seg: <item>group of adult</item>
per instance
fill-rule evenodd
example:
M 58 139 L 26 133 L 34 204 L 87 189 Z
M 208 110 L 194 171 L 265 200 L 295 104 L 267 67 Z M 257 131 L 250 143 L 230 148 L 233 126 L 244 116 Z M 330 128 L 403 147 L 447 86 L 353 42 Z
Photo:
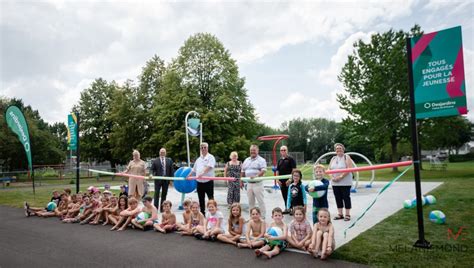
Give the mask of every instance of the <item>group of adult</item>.
M 228 184 L 227 202 L 230 206 L 234 202 L 240 203 L 240 192 L 243 187 L 243 183 L 239 178 L 244 177 L 250 178 L 247 185 L 247 195 L 250 208 L 255 207 L 256 201 L 264 217 L 266 211 L 263 182 L 259 180 L 252 181 L 252 179 L 264 176 L 267 169 L 267 161 L 259 155 L 259 147 L 255 144 L 250 146 L 249 155 L 243 162 L 239 161 L 237 152 L 232 152 L 224 168 L 224 176 L 236 178 Z M 214 199 L 214 181 L 204 178 L 209 177 L 215 177 L 216 159 L 209 151 L 209 143 L 200 143 L 200 155 L 195 161 L 191 175 L 196 177 L 197 185 L 197 191 L 201 212 L 205 213 L 205 198 Z M 353 177 L 351 172 L 331 173 L 331 182 L 337 207 L 338 214 L 335 219 L 350 219 L 351 200 L 350 193 Z M 166 148 L 161 148 L 159 152 L 159 158 L 153 159 L 150 171 L 154 176 L 163 176 L 172 177 L 174 173 L 173 163 L 172 159 L 166 156 Z M 330 161 L 328 170 L 344 169 L 353 167 L 351 157 L 345 154 L 345 146 L 337 142 L 334 146 L 336 155 Z M 280 158 L 275 168 L 277 175 L 289 175 L 296 166 L 296 160 L 289 155 L 287 146 L 280 146 Z M 162 211 L 162 203 L 166 198 L 170 180 L 156 180 L 154 186 L 154 205 Z M 140 159 L 140 152 L 133 150 L 133 159 L 128 165 L 125 173 L 145 176 L 146 172 L 145 162 Z M 144 180 L 130 177 L 129 182 L 129 195 L 140 199 L 145 193 Z M 276 182 L 280 187 L 283 200 L 286 207 L 290 179 L 281 179 Z M 345 208 L 345 217 L 342 213 Z

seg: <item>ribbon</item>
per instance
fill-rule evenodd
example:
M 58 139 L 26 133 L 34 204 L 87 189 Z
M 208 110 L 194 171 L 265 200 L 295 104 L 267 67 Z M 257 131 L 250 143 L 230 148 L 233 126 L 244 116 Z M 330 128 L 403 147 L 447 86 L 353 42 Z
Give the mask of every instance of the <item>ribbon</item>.
M 383 169 L 395 167 L 404 166 L 408 166 L 412 165 L 413 161 L 403 161 L 401 162 L 389 163 L 385 164 L 373 165 L 361 167 L 352 168 L 340 169 L 328 170 L 324 173 L 328 174 L 341 173 L 345 173 L 361 171 L 366 171 L 370 170 Z
M 199 178 L 196 177 L 191 177 L 187 178 L 183 177 L 176 177 L 154 176 L 148 176 L 136 175 L 124 173 L 116 173 L 92 169 L 88 169 L 90 172 L 107 175 L 111 176 L 115 176 L 128 177 L 149 180 L 171 180 L 175 181 L 180 180 L 195 180 Z M 232 181 L 236 179 L 232 177 L 206 177 L 202 177 L 198 179 L 202 180 L 219 180 Z
M 241 180 L 245 182 L 258 182 L 268 180 L 285 179 L 291 178 L 291 175 L 282 175 L 278 176 L 272 176 L 258 177 L 254 177 L 253 179 L 249 177 L 242 177 Z
M 344 230 L 344 238 L 346 238 L 346 232 L 350 229 L 355 226 L 358 221 L 362 218 L 363 218 L 367 211 L 369 211 L 371 208 L 376 202 L 379 196 L 388 188 L 395 182 L 403 176 L 411 167 L 412 166 L 409 166 L 404 170 L 397 176 L 384 186 L 378 193 L 372 202 L 356 220 L 348 227 Z

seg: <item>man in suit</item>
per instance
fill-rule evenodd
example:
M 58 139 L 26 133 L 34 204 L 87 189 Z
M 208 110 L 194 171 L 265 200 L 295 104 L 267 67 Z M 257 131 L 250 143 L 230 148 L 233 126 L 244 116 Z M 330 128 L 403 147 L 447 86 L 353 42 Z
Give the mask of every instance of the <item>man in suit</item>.
M 161 148 L 159 152 L 160 157 L 154 160 L 153 161 L 151 167 L 151 173 L 155 176 L 161 176 L 174 177 L 174 172 L 173 163 L 172 159 L 166 156 L 166 148 Z M 155 180 L 154 185 L 155 190 L 154 193 L 154 203 L 155 207 L 160 209 L 161 213 L 163 211 L 162 204 L 166 199 L 168 188 L 170 181 L 168 180 Z M 161 202 L 160 199 L 160 190 L 161 192 Z

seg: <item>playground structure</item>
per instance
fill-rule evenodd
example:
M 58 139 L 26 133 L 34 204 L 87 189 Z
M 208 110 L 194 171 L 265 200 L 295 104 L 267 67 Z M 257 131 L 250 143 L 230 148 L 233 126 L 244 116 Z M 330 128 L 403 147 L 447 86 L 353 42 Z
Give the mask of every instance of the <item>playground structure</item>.
M 373 166 L 372 162 L 364 155 L 356 152 L 348 152 L 347 155 L 354 155 L 360 157 L 366 161 L 369 165 L 369 166 Z M 351 187 L 351 192 L 355 193 L 357 190 L 359 182 L 359 172 L 355 170 L 355 182 L 352 188 Z M 328 156 L 335 155 L 337 154 L 334 152 L 329 152 L 320 156 L 315 162 L 315 164 L 319 164 L 321 160 Z M 371 171 L 371 179 L 369 183 L 365 187 L 370 189 L 375 178 L 375 172 L 373 168 Z M 354 167 L 357 168 L 357 166 L 351 157 L 351 161 Z
M 199 116 L 200 116 L 198 112 L 194 111 L 190 111 L 186 114 L 185 119 L 185 125 L 187 156 L 187 166 L 191 169 L 190 150 L 189 139 L 189 135 L 195 137 L 199 136 L 200 138 L 200 144 L 202 144 L 203 140 L 202 141 L 203 130 L 202 132 L 203 127 L 202 123 L 200 121 Z M 186 193 L 182 192 L 181 201 L 179 207 L 180 210 L 183 210 L 183 203 L 185 198 L 185 194 Z M 190 115 L 192 115 L 196 117 L 188 119 Z
M 272 170 L 274 174 L 275 177 L 276 175 L 277 168 L 276 166 L 277 164 L 276 149 L 279 143 L 283 140 L 284 140 L 288 139 L 289 135 L 281 134 L 276 134 L 278 135 L 274 135 L 262 136 L 258 137 L 258 140 L 263 141 L 275 141 L 273 146 L 272 153 Z M 275 179 L 273 188 L 275 189 L 279 189 L 279 187 Z

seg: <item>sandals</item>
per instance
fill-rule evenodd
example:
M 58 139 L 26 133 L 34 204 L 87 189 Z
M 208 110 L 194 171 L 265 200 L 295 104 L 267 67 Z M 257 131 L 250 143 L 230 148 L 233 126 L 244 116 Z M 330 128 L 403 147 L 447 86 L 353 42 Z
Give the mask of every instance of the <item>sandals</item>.
M 349 215 L 347 215 L 343 216 L 342 214 L 338 214 L 337 216 L 332 219 L 336 220 L 340 220 L 343 219 L 345 221 L 349 221 L 351 220 L 351 216 Z

